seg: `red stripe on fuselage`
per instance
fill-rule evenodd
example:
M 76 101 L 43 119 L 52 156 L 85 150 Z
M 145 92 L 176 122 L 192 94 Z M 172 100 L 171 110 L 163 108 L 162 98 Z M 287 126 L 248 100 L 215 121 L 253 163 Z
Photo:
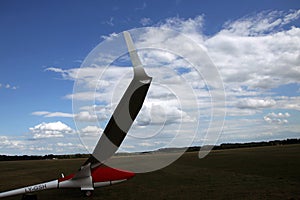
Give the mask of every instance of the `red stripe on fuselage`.
M 123 170 L 116 169 L 105 166 L 100 166 L 93 169 L 92 170 L 92 174 L 93 182 L 101 182 L 112 181 L 128 179 L 132 178 L 135 174 L 132 172 L 127 171 Z
M 59 178 L 58 181 L 59 182 L 65 181 L 73 178 L 75 174 L 71 174 L 67 176 L 66 176 L 63 178 Z
M 104 165 L 92 169 L 92 170 L 91 174 L 93 179 L 93 182 L 101 182 L 112 181 L 128 179 L 132 178 L 135 174 L 132 172 L 117 169 L 108 167 Z M 59 178 L 58 181 L 59 182 L 65 181 L 73 178 L 75 174 L 71 174 L 63 178 Z

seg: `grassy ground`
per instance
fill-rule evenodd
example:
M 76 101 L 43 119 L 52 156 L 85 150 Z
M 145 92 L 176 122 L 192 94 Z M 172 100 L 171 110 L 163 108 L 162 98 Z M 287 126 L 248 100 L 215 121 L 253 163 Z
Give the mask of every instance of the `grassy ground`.
M 300 199 L 300 145 L 284 145 L 286 146 L 263 147 L 214 151 L 205 158 L 200 160 L 197 156 L 197 152 L 193 153 L 187 153 L 173 164 L 161 170 L 152 173 L 138 174 L 132 179 L 121 184 L 96 189 L 92 198 L 93 200 L 102 199 L 100 200 L 112 199 L 222 199 Z M 50 180 L 57 178 L 60 172 L 70 173 L 77 170 L 84 160 L 78 159 L 76 160 L 55 160 L 33 161 L 22 161 L 0 162 L 0 191 L 33 184 Z M 82 196 L 80 190 L 74 189 L 66 189 L 62 190 L 56 190 L 42 191 L 37 193 L 40 200 L 47 199 L 88 199 Z M 21 199 L 20 195 L 6 199 Z

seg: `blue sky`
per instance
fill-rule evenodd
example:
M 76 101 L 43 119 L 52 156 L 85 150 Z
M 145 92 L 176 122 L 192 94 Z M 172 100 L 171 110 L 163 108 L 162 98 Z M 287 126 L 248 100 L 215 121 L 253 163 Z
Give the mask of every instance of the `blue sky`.
M 227 122 L 219 142 L 237 142 L 266 140 L 299 137 L 300 100 L 299 95 L 300 52 L 299 45 L 295 45 L 300 39 L 299 29 L 300 25 L 299 14 L 300 3 L 292 0 L 247 1 L 242 3 L 235 1 L 179 1 L 108 1 L 11 1 L 1 0 L 0 5 L 0 71 L 0 122 L 0 154 L 32 154 L 84 152 L 82 145 L 75 137 L 71 140 L 63 139 L 77 132 L 72 116 L 72 100 L 67 96 L 73 92 L 74 77 L 71 73 L 79 67 L 90 51 L 111 34 L 146 26 L 175 28 L 205 47 L 214 64 L 219 68 L 224 82 L 228 108 Z M 129 142 L 127 151 L 142 150 L 152 144 L 145 143 L 137 147 Z M 43 130 L 49 130 L 57 138 L 43 137 Z M 262 60 L 252 60 L 255 51 L 261 51 L 264 56 L 258 57 Z M 89 126 L 90 132 L 99 131 L 102 127 Z M 249 137 L 251 128 L 257 135 Z M 238 70 L 237 66 L 243 66 L 245 70 Z M 234 123 L 238 118 L 245 121 Z M 248 50 L 250 44 L 256 44 Z M 281 130 L 274 133 L 274 129 Z M 265 135 L 258 135 L 262 131 Z

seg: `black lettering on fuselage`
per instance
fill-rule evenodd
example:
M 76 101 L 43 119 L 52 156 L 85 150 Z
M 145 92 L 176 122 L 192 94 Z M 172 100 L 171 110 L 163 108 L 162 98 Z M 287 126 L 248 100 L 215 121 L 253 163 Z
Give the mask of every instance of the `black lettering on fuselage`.
M 33 192 L 46 189 L 47 188 L 46 184 L 42 184 L 40 185 L 31 186 L 26 188 L 25 189 L 26 194 L 28 192 Z

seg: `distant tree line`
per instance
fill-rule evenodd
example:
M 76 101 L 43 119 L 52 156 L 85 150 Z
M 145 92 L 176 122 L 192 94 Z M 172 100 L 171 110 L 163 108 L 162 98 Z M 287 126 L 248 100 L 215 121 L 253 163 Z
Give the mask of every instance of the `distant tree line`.
M 280 140 L 266 141 L 258 142 L 240 143 L 224 143 L 220 145 L 214 146 L 213 149 L 214 150 L 230 149 L 237 148 L 247 148 L 265 146 L 274 146 L 281 145 L 296 144 L 300 144 L 300 139 L 287 139 L 285 140 Z M 197 146 L 193 146 L 195 147 L 189 147 L 187 151 L 190 152 L 195 151 L 199 151 L 201 147 Z
M 242 148 L 258 147 L 263 146 L 274 146 L 281 145 L 296 144 L 300 144 L 300 139 L 287 139 L 285 140 L 277 140 L 265 142 L 266 141 L 261 142 L 257 142 L 241 143 L 225 143 L 218 146 L 216 146 L 212 149 L 216 150 L 223 149 Z
M 57 155 L 50 154 L 42 156 L 36 155 L 16 155 L 12 156 L 4 155 L 0 155 L 0 161 L 8 161 L 25 160 L 46 160 L 63 159 L 67 159 L 84 158 L 88 158 L 89 156 L 89 154 L 79 154 L 61 155 Z
M 300 144 L 300 139 L 287 139 L 285 140 L 280 140 L 256 142 L 242 143 L 224 143 L 220 145 L 214 146 L 213 145 L 213 150 L 231 149 L 236 148 L 247 148 L 265 146 L 287 145 L 290 144 Z M 57 155 L 50 154 L 42 156 L 34 155 L 22 155 L 20 156 L 16 155 L 12 156 L 4 155 L 0 155 L 0 161 L 6 161 L 27 160 L 43 160 L 64 159 L 86 158 L 87 158 L 91 155 L 87 154 L 79 154 L 61 155 Z M 151 152 L 147 152 L 133 153 L 131 154 L 143 154 L 147 153 L 164 152 L 176 152 L 179 150 L 185 150 L 185 148 L 163 148 L 165 149 L 160 149 L 156 151 Z M 199 146 L 188 147 L 187 152 L 199 151 L 201 147 Z M 118 155 L 130 155 L 130 153 L 118 153 Z

